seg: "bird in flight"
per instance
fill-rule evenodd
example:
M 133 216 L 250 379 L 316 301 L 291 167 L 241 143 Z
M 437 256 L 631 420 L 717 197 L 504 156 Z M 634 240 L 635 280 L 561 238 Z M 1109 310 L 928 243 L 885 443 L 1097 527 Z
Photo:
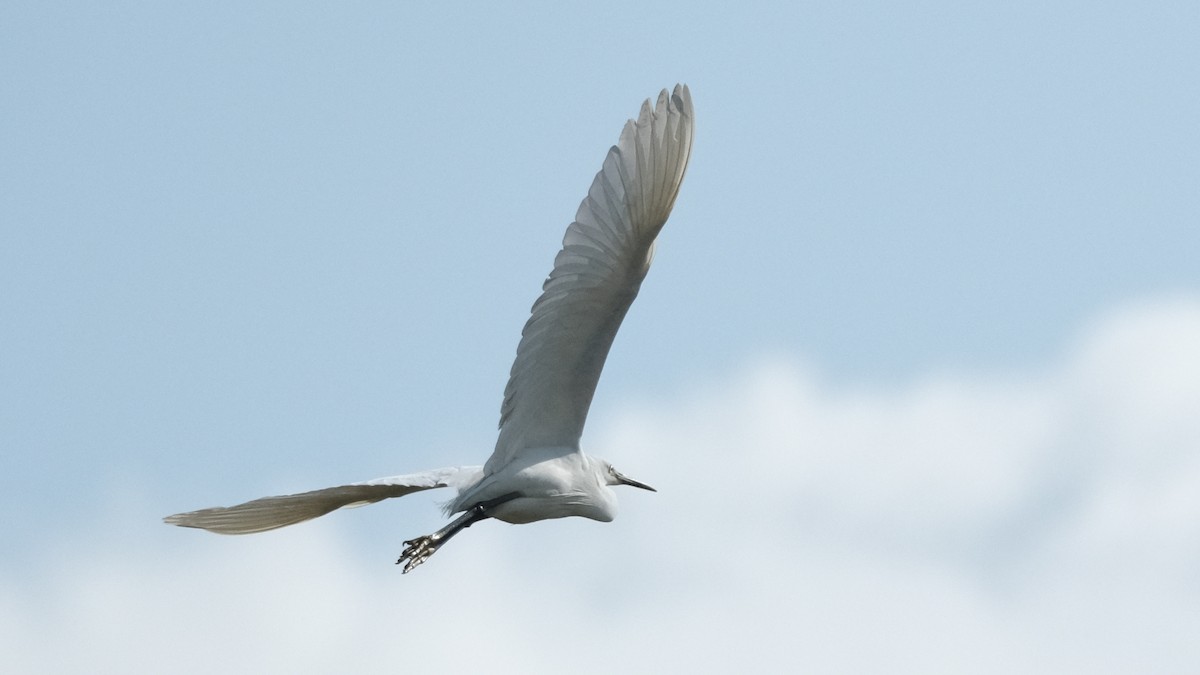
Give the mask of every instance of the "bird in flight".
M 692 100 L 687 85 L 677 85 L 672 92 L 662 91 L 654 105 L 645 100 L 637 119 L 626 122 L 617 144 L 610 149 L 564 237 L 563 246 L 524 327 L 501 406 L 499 436 L 494 451 L 483 466 L 455 467 L 378 479 L 290 495 L 266 497 L 230 507 L 208 508 L 165 517 L 165 523 L 225 534 L 249 534 L 300 523 L 345 507 L 359 506 L 434 488 L 453 487 L 458 493 L 445 507 L 447 515 L 462 514 L 435 533 L 408 540 L 398 562 L 406 574 L 424 562 L 453 536 L 475 523 L 491 517 L 514 525 L 575 515 L 609 523 L 615 515 L 616 498 L 609 486 L 626 485 L 653 491 L 650 486 L 625 476 L 606 461 L 582 452 L 580 439 L 599 376 L 616 333 L 650 267 L 657 236 L 672 210 L 689 160 L 694 129 Z

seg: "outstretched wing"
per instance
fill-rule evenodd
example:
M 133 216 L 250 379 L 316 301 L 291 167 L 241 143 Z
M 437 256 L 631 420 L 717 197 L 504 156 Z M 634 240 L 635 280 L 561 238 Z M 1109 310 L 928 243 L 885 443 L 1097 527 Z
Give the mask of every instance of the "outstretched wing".
M 476 466 L 440 469 L 421 473 L 381 478 L 365 482 L 327 488 L 291 495 L 265 497 L 231 507 L 217 507 L 177 514 L 164 518 L 164 522 L 185 527 L 198 528 L 221 534 L 247 534 L 265 531 L 291 525 L 321 516 L 341 508 L 360 506 L 433 488 L 456 487 L 478 475 L 482 468 Z
M 501 408 L 500 435 L 493 454 L 485 466 L 485 473 L 497 472 L 525 448 L 577 447 L 601 370 L 618 329 L 649 268 L 655 240 L 672 209 L 688 163 L 693 135 L 693 107 L 688 87 L 677 85 L 672 93 L 662 90 L 654 107 L 646 100 L 636 121 L 627 121 L 617 145 L 610 149 L 564 238 L 563 247 L 523 330 Z

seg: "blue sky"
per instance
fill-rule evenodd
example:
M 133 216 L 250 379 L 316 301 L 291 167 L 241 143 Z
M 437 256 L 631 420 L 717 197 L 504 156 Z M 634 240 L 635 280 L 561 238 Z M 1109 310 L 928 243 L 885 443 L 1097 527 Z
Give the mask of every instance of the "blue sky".
M 481 650 L 430 663 L 478 669 L 473 653 L 506 654 L 516 673 L 557 662 L 531 635 L 553 635 L 558 649 L 621 662 L 711 669 L 741 649 L 761 654 L 763 671 L 800 664 L 819 672 L 1126 672 L 1153 648 L 1159 672 L 1192 672 L 1200 662 L 1194 574 L 1200 551 L 1200 432 L 1192 419 L 1200 405 L 1200 89 L 1200 13 L 1192 3 L 778 3 L 707 12 L 690 3 L 533 4 L 414 8 L 399 3 L 159 5 L 16 2 L 0 14 L 0 504 L 7 515 L 0 550 L 0 650 L 23 672 L 64 672 L 98 664 L 159 671 L 388 670 L 412 651 L 481 632 Z M 520 328 L 591 177 L 639 102 L 682 80 L 695 96 L 698 134 L 687 178 L 649 276 L 611 353 L 583 442 L 661 493 L 627 494 L 616 523 L 482 524 L 417 573 L 402 579 L 390 565 L 404 539 L 439 526 L 433 499 L 418 496 L 254 538 L 221 538 L 165 527 L 157 519 L 177 511 L 486 458 Z M 538 594 L 568 602 L 560 621 L 538 614 Z M 222 660 L 194 645 L 233 644 Z M 700 618 L 717 614 L 736 627 L 718 631 Z M 419 632 L 403 611 L 421 606 Z

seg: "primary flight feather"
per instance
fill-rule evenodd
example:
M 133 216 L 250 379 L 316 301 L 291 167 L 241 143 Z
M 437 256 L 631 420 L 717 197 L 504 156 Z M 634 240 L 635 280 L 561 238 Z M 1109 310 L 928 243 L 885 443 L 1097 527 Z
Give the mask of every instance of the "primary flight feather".
M 458 467 L 384 478 L 285 496 L 266 497 L 230 507 L 216 507 L 168 516 L 164 522 L 226 534 L 247 534 L 295 524 L 336 510 L 439 487 L 456 487 L 458 496 L 447 505 L 447 512 L 463 514 L 436 533 L 410 540 L 397 563 L 407 572 L 424 562 L 448 539 L 481 519 L 494 518 L 515 524 L 575 515 L 609 522 L 615 514 L 615 497 L 608 486 L 623 484 L 653 490 L 649 486 L 623 476 L 608 463 L 583 452 L 579 443 L 594 391 L 613 339 L 650 266 L 656 237 L 669 216 L 687 168 L 694 128 L 692 101 L 687 85 L 677 85 L 672 92 L 662 91 L 655 104 L 645 101 L 636 120 L 628 120 L 616 145 L 611 148 L 564 237 L 563 246 L 524 327 L 501 407 L 500 432 L 494 451 L 484 466 Z

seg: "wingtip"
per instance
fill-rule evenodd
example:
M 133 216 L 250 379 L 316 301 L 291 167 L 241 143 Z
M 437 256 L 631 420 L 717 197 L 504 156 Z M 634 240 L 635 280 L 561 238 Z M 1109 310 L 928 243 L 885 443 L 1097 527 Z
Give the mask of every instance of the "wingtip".
M 200 529 L 210 529 L 189 520 L 191 513 L 181 513 L 164 517 L 162 520 L 164 524 L 187 528 Z M 209 530 L 214 532 L 217 530 Z
M 653 109 L 656 114 L 660 114 L 664 110 L 677 110 L 689 116 L 692 112 L 692 99 L 689 86 L 685 83 L 677 83 L 671 88 L 663 88 L 655 99 L 646 99 L 643 104 L 643 111 Z M 656 100 L 656 105 L 651 105 L 651 100 Z
M 161 518 L 164 524 L 190 528 L 205 529 L 195 523 L 192 519 L 196 512 L 186 512 L 171 515 Z
M 690 118 L 693 114 L 692 99 L 688 85 L 684 83 L 680 83 L 675 85 L 671 98 L 677 109 Z

